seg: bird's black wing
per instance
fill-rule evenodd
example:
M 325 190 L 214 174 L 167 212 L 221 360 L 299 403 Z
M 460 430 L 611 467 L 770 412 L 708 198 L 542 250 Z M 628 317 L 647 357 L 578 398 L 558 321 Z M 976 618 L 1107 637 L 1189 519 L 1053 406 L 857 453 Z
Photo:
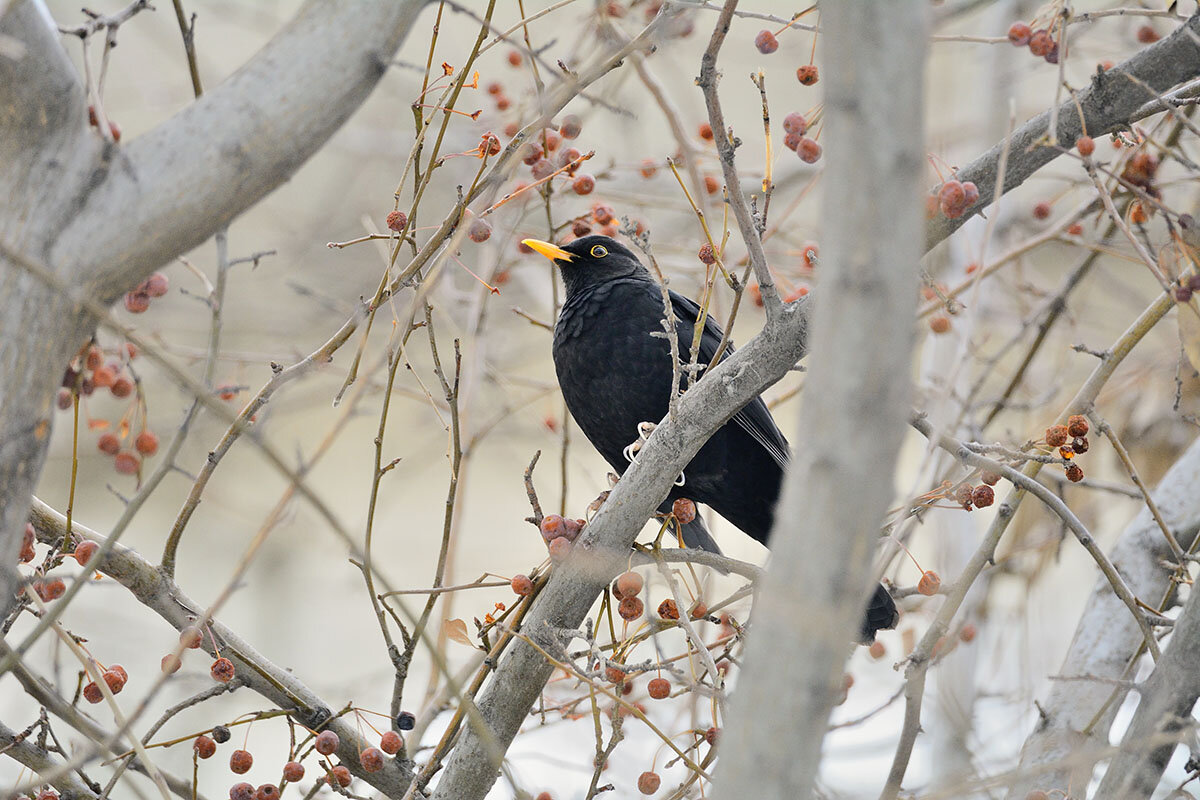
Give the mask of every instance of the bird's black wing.
M 789 445 L 779 429 L 761 397 L 756 397 L 733 417 L 733 422 L 748 433 L 768 451 L 781 468 L 786 468 L 789 460 Z M 693 301 L 673 291 L 669 291 L 680 337 L 679 345 L 681 353 L 690 353 L 692 331 L 700 315 L 700 307 Z M 722 330 L 711 315 L 706 316 L 699 348 L 699 364 L 707 364 L 712 360 L 722 337 Z M 722 362 L 735 349 L 729 344 L 722 356 Z

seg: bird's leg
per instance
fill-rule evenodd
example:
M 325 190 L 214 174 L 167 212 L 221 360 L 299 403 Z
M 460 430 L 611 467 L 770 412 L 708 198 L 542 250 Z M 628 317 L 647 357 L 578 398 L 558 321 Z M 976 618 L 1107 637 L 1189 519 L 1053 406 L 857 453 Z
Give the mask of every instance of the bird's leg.
M 637 428 L 638 436 L 636 440 L 623 449 L 623 455 L 631 464 L 636 463 L 637 454 L 641 449 L 643 445 L 656 428 L 658 424 L 651 422 L 643 421 L 638 423 Z M 683 486 L 685 483 L 685 475 L 681 472 L 673 484 L 676 486 Z

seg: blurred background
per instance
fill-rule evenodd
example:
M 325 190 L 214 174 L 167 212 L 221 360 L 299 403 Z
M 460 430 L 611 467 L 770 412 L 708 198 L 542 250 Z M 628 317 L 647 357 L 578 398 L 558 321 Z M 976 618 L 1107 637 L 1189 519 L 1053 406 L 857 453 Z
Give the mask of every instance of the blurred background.
M 520 237 L 554 238 L 541 197 L 531 191 L 493 215 L 493 236 L 446 259 L 428 293 L 443 365 L 462 339 L 461 426 L 464 446 L 446 584 L 528 572 L 545 558 L 545 545 L 530 524 L 522 471 L 541 450 L 534 478 L 544 509 L 578 517 L 607 485 L 607 467 L 565 415 L 550 356 L 550 332 L 561 291 L 545 259 L 517 251 Z M 327 247 L 384 230 L 414 137 L 411 105 L 420 93 L 437 3 L 428 5 L 376 92 L 337 135 L 288 182 L 229 227 L 231 256 L 274 250 L 256 266 L 238 265 L 230 273 L 216 381 L 236 411 L 271 377 L 270 363 L 291 364 L 319 347 L 377 286 L 387 264 L 386 241 Z M 1102 241 L 1106 222 L 1092 214 L 1077 235 L 1062 234 L 1012 260 L 960 298 L 966 306 L 942 335 L 921 319 L 922 345 L 914 370 L 916 406 L 963 438 L 1017 446 L 1039 437 L 1096 363 L 1071 345 L 1105 349 L 1161 290 L 1123 240 Z M 1000 562 L 977 589 L 966 618 L 979 631 L 933 672 L 922 737 L 906 785 L 914 787 L 963 771 L 1009 768 L 1036 715 L 1032 701 L 1058 666 L 1095 575 L 1094 565 L 1046 512 L 1027 502 L 1006 538 Z M 596 153 L 582 170 L 596 176 L 596 192 L 583 198 L 564 186 L 554 193 L 549 213 L 556 227 L 602 203 L 648 229 L 656 257 L 676 290 L 695 298 L 703 291 L 704 268 L 695 255 L 705 236 L 666 159 L 682 152 L 700 176 L 720 174 L 713 147 L 699 133 L 707 117 L 694 78 L 716 14 L 708 7 L 688 11 L 678 32 L 639 65 L 631 58 L 565 109 L 583 122 L 575 147 Z M 387 711 L 393 675 L 359 569 L 310 504 L 293 500 L 219 618 L 273 661 L 290 669 L 330 703 Z M 927 73 L 930 187 L 1055 101 L 1057 68 L 1002 40 L 1010 23 L 1036 13 L 1031 2 L 935 2 L 935 33 Z M 820 162 L 809 166 L 780 144 L 787 112 L 819 113 L 822 86 L 802 87 L 793 73 L 815 50 L 812 32 L 784 30 L 772 55 L 755 50 L 755 33 L 782 25 L 751 16 L 736 20 L 721 57 L 724 112 L 742 141 L 737 156 L 746 191 L 758 191 L 767 164 L 759 95 L 748 76 L 763 69 L 773 123 L 769 255 L 782 287 L 793 296 L 820 283 L 801 253 L 820 240 Z M 360 332 L 314 375 L 280 390 L 257 419 L 257 431 L 300 465 L 332 439 L 307 481 L 353 535 L 363 536 L 386 371 L 381 366 L 392 320 L 407 320 L 414 295 L 405 291 L 379 313 L 357 381 L 337 408 L 333 404 L 361 338 Z M 449 418 L 423 331 L 411 336 L 393 391 L 382 455 L 400 461 L 384 480 L 375 522 L 374 560 L 394 589 L 429 587 L 442 538 L 449 480 Z M 221 462 L 181 542 L 177 580 L 202 605 L 214 600 L 288 483 L 244 440 Z M 849 665 L 856 682 L 835 721 L 884 710 L 828 740 L 824 782 L 831 797 L 874 797 L 885 778 L 902 715 L 898 662 L 938 600 L 907 600 L 900 629 L 881 635 L 886 654 L 874 660 L 861 648 Z M 1173 314 L 1140 345 L 1103 392 L 1098 407 L 1120 434 L 1151 485 L 1195 435 L 1188 414 L 1195 381 L 1182 381 L 1182 412 L 1173 411 L 1181 357 Z M 951 288 L 1000 255 L 1059 225 L 1089 197 L 1087 177 L 1076 160 L 1061 157 L 926 258 L 930 279 Z M 105 111 L 131 141 L 193 101 L 178 27 L 168 2 L 122 26 L 104 87 Z M 533 72 L 502 42 L 480 57 L 478 88 L 466 91 L 454 117 L 441 152 L 449 155 L 420 206 L 418 240 L 437 224 L 477 169 L 479 137 L 537 117 Z M 99 660 L 126 665 L 134 698 L 177 634 L 111 580 L 99 580 L 64 616 Z M 286 24 L 298 2 L 189 0 L 203 84 L 214 88 Z M 594 730 L 585 717 L 530 724 L 510 754 L 520 789 L 582 799 L 591 778 Z M 641 29 L 650 3 L 577 0 L 529 24 L 529 37 L 545 62 L 578 66 Z M 113 312 L 199 377 L 211 324 L 202 281 L 183 264 L 164 265 L 171 291 L 141 315 Z M 194 476 L 226 427 L 202 413 L 170 474 L 121 539 L 155 561 Z M 1002 415 L 985 432 L 977 427 L 1029 344 L 1027 319 L 1093 247 L 1104 251 Z M 973 550 L 995 510 L 933 509 L 910 534 L 915 559 L 949 580 Z M 1073 26 L 1064 78 L 1082 88 L 1099 63 L 1135 53 L 1142 25 L 1167 34 L 1173 22 L 1129 15 Z M 94 447 L 97 433 L 82 427 L 75 518 L 104 534 L 137 486 Z M 1101 541 L 1109 543 L 1141 506 L 1126 494 L 1058 484 L 1068 503 Z M 962 474 L 914 433 L 895 481 L 897 505 Z M 145 393 L 150 427 L 166 442 L 179 425 L 190 398 L 145 359 L 133 362 Z M 461 66 L 479 29 L 483 2 L 445 7 L 432 63 Z M 605 775 L 625 798 L 659 747 L 653 736 L 631 724 Z M 59 510 L 67 506 L 72 438 L 69 414 L 60 414 L 38 496 Z M 181 735 L 266 706 L 245 689 L 174 719 L 160 736 Z M 287 748 L 284 723 L 271 719 L 252 726 L 253 784 L 275 779 Z M 447 594 L 433 619 L 481 617 L 515 597 L 503 587 Z M 146 717 L 210 684 L 207 659 L 194 653 Z M 793 442 L 804 376 L 795 372 L 767 392 L 778 423 Z M 421 716 L 437 675 L 419 650 L 404 703 L 435 736 L 441 723 Z M 8 676 L 0 679 L 0 717 L 17 729 L 33 720 L 37 709 Z M 714 725 L 705 702 L 653 708 L 665 731 Z M 716 518 L 710 524 L 728 556 L 762 564 L 767 551 Z M 1095 444 L 1083 463 L 1089 479 L 1132 485 L 1110 448 Z M 72 693 L 77 669 L 49 640 L 34 660 Z M 686 168 L 680 174 L 719 238 L 725 216 L 720 196 L 697 191 Z M 96 394 L 83 408 L 86 418 L 120 423 L 128 402 Z M 223 757 L 200 764 L 201 789 L 216 798 L 230 781 Z M 1160 176 L 1169 205 L 1189 211 L 1196 195 L 1179 174 Z M 761 309 L 746 301 L 737 318 L 734 341 L 745 342 L 761 325 Z M 907 556 L 893 557 L 887 577 L 911 587 L 922 573 Z M 81 21 L 78 2 L 47 0 L 49 12 L 63 26 Z M 502 32 L 522 18 L 516 0 L 500 0 L 493 19 Z M 743 2 L 744 10 L 787 20 L 801 6 Z M 185 258 L 214 279 L 216 253 L 211 241 Z M 163 763 L 182 775 L 190 769 L 190 747 L 159 751 Z M 719 600 L 743 581 L 708 573 L 706 597 Z M 719 281 L 713 307 L 724 320 L 733 296 Z M 724 260 L 737 265 L 744 253 L 734 228 Z M 13 762 L 0 759 L 0 787 L 18 779 Z M 450 642 L 450 662 L 464 664 L 472 650 Z M 1075 12 L 1116 7 L 1117 3 L 1079 2 Z M 1098 157 L 1116 157 L 1108 139 L 1097 139 Z M 88 7 L 109 14 L 121 4 L 101 0 Z M 508 186 L 532 179 L 520 163 Z M 64 36 L 63 47 L 79 62 L 78 42 Z M 400 192 L 400 209 L 411 204 L 411 180 Z M 1053 204 L 1048 219 L 1033 216 L 1039 202 Z M 650 607 L 666 591 L 651 578 Z M 515 789 L 501 782 L 492 797 L 512 797 Z M 552 4 L 525 0 L 526 16 Z M 1022 344 L 1000 352 L 1023 329 Z

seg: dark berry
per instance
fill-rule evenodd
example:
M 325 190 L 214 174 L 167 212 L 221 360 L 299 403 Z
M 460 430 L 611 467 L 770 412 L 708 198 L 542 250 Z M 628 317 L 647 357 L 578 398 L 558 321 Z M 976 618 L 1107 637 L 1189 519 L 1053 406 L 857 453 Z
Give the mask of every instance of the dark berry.
M 659 617 L 663 619 L 674 620 L 679 620 L 679 613 L 677 605 L 673 599 L 668 598 L 660 603 L 657 610 Z
M 1138 42 L 1144 44 L 1150 44 L 1158 41 L 1160 37 L 1153 27 L 1149 25 L 1142 25 L 1137 29 L 1136 36 Z
M 212 729 L 211 734 L 212 738 L 219 744 L 227 743 L 231 737 L 231 732 L 228 727 L 221 725 L 217 725 Z
M 572 223 L 572 232 L 575 237 L 582 237 L 592 233 L 592 227 L 586 220 L 578 219 Z
M 1077 437 L 1072 440 L 1071 447 L 1074 453 L 1079 454 L 1086 453 L 1090 448 L 1089 440 L 1085 437 Z
M 401 731 L 410 731 L 415 728 L 416 720 L 415 715 L 407 711 L 402 711 L 397 715 L 396 722 L 397 729 Z
M 1048 31 L 1044 29 L 1039 29 L 1031 34 L 1028 45 L 1031 52 L 1034 56 L 1040 57 L 1044 57 L 1050 53 L 1056 44 Z
M 1065 473 L 1068 480 L 1072 482 L 1078 482 L 1082 480 L 1084 476 L 1083 469 L 1076 464 L 1069 464 L 1066 468 Z
M 28 563 L 34 560 L 36 553 L 34 545 L 35 541 L 35 531 L 32 523 L 27 523 L 24 529 L 22 545 L 19 556 L 20 563 Z

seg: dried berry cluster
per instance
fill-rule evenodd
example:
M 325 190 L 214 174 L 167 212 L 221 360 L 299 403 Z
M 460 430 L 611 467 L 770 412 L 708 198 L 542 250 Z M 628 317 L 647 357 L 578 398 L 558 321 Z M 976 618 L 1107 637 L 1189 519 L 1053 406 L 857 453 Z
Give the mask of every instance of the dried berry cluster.
M 169 282 L 167 277 L 161 273 L 155 272 L 133 290 L 125 295 L 124 304 L 126 309 L 132 313 L 142 313 L 148 310 L 151 299 L 161 297 L 167 294 L 169 287 Z
M 1045 430 L 1044 443 L 1051 448 L 1057 448 L 1058 455 L 1067 461 L 1065 468 L 1066 477 L 1074 483 L 1083 479 L 1084 475 L 1082 468 L 1073 460 L 1076 456 L 1087 452 L 1090 447 L 1087 437 L 1090 425 L 1083 415 L 1073 415 L 1069 417 L 1066 425 L 1052 425 Z
M 1007 34 L 1009 41 L 1016 47 L 1028 47 L 1032 55 L 1039 57 L 1052 64 L 1057 64 L 1059 60 L 1059 44 L 1055 37 L 1054 29 L 1041 28 L 1035 29 L 1023 22 L 1014 22 L 1010 27 Z M 1058 36 L 1061 38 L 1061 27 Z
M 556 514 L 552 514 L 544 516 L 539 527 L 542 536 L 547 545 L 550 557 L 554 561 L 560 561 L 568 555 L 572 544 L 577 538 L 586 524 L 586 520 L 566 518 Z

